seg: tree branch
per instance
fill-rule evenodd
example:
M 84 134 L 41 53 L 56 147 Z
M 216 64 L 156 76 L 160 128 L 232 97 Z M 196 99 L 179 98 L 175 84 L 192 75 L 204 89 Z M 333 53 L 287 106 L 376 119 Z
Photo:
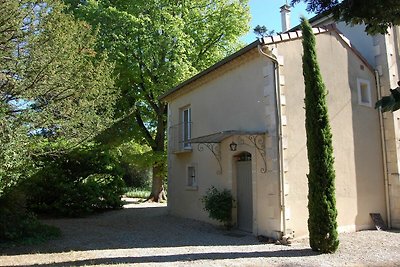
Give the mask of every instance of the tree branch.
M 142 119 L 139 109 L 137 108 L 135 111 L 135 115 L 136 121 L 142 132 L 143 133 L 146 140 L 150 147 L 152 147 L 152 149 L 156 148 L 156 144 L 155 141 L 145 125 Z

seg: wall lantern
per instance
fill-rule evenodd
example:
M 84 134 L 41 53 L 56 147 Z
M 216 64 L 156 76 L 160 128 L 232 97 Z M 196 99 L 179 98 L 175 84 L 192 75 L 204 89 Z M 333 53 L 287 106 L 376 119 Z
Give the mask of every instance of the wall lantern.
M 237 149 L 237 144 L 236 143 L 232 141 L 232 143 L 228 146 L 230 146 L 230 150 L 232 151 L 236 151 Z

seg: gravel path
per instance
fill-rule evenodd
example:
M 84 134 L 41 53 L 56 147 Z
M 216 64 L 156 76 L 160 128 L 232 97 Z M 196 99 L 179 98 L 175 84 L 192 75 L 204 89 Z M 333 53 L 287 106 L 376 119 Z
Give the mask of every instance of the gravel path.
M 157 266 L 292 266 L 400 266 L 400 232 L 366 231 L 340 235 L 341 244 L 338 252 L 332 255 L 325 255 L 312 252 L 306 239 L 296 240 L 291 247 L 271 244 L 260 244 L 254 236 L 236 232 L 229 232 L 218 229 L 211 225 L 201 222 L 168 216 L 165 204 L 136 204 L 132 202 L 123 209 L 81 219 L 62 219 L 46 220 L 46 223 L 60 227 L 63 233 L 62 238 L 41 245 L 10 248 L 0 251 L 0 266 Z

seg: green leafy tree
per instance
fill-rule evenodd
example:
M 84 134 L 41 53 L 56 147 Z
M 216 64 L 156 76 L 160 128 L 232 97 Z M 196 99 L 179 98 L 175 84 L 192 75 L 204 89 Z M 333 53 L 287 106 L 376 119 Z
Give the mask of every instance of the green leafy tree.
M 400 109 L 400 81 L 398 81 L 398 87 L 394 89 L 390 89 L 391 94 L 387 96 L 383 96 L 381 99 L 376 102 L 375 107 L 376 109 L 380 108 L 382 109 L 380 109 L 382 113 L 391 111 L 392 112 L 396 111 Z
M 360 24 L 364 23 L 366 26 L 366 31 L 370 34 L 383 33 L 381 34 L 387 33 L 387 28 L 396 25 L 400 25 L 400 2 L 396 0 L 371 0 L 367 1 L 363 0 L 342 0 L 344 1 L 336 0 L 291 0 L 292 5 L 301 2 L 301 1 L 307 3 L 307 10 L 318 13 L 318 14 L 331 11 L 336 19 L 345 21 L 346 23 L 355 24 Z
M 64 14 L 65 7 L 58 0 L 0 0 L 0 216 L 0 239 L 13 239 L 36 231 L 28 227 L 34 218 L 25 212 L 24 193 L 21 184 L 41 169 L 46 162 L 41 161 L 42 157 L 55 157 L 73 150 L 90 139 L 113 122 L 114 105 L 117 94 L 113 85 L 114 81 L 110 74 L 114 66 L 108 62 L 105 54 L 94 51 L 95 36 L 90 26 L 86 23 L 76 21 L 73 16 Z
M 336 219 L 337 215 L 335 195 L 335 176 L 333 151 L 331 130 L 329 122 L 326 98 L 327 92 L 321 76 L 317 60 L 315 45 L 315 38 L 311 27 L 307 20 L 302 18 L 301 26 L 303 34 L 303 74 L 305 82 L 305 99 L 307 147 L 309 165 L 308 184 L 309 189 L 308 196 L 308 207 L 309 213 L 308 226 L 310 238 L 310 245 L 313 250 L 325 253 L 332 253 L 336 251 L 339 244 Z
M 0 197 L 23 177 L 28 177 L 34 166 L 33 159 L 41 155 L 63 153 L 70 150 L 94 136 L 112 122 L 113 108 L 116 96 L 113 84 L 113 80 L 109 74 L 113 66 L 108 63 L 105 56 L 93 50 L 95 39 L 88 24 L 75 21 L 73 17 L 62 12 L 63 7 L 57 0 L 41 1 L 9 0 L 11 1 L 0 1 L 0 113 L 1 120 L 0 137 Z
M 97 51 L 108 51 L 110 61 L 115 61 L 116 65 L 114 73 L 120 93 L 116 106 L 118 122 L 107 131 L 103 132 L 97 139 L 103 144 L 112 143 L 116 145 L 133 139 L 151 147 L 153 156 L 153 171 L 152 192 L 149 199 L 156 201 L 162 200 L 163 192 L 163 181 L 166 172 L 165 167 L 166 119 L 167 105 L 158 99 L 165 92 L 181 82 L 223 58 L 239 47 L 238 37 L 248 31 L 249 12 L 247 0 L 227 0 L 209 1 L 205 0 L 191 1 L 127 0 L 123 1 L 93 0 L 82 1 L 78 0 L 65 0 L 70 6 L 69 10 L 79 18 L 86 21 L 94 27 L 99 29 L 99 38 L 97 44 Z
M 253 31 L 259 38 L 263 38 L 264 37 L 273 35 L 276 32 L 273 30 L 268 30 L 266 26 L 264 25 L 260 26 L 262 25 L 257 25 L 253 30 Z

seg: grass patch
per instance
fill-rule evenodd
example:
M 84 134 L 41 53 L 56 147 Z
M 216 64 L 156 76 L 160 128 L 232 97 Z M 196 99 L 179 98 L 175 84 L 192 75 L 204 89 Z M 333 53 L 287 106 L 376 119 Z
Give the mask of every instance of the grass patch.
M 150 193 L 150 189 L 146 188 L 137 188 L 127 187 L 129 188 L 125 188 L 124 192 L 125 190 L 124 196 L 131 198 L 140 198 L 145 199 L 149 197 L 151 192 Z

